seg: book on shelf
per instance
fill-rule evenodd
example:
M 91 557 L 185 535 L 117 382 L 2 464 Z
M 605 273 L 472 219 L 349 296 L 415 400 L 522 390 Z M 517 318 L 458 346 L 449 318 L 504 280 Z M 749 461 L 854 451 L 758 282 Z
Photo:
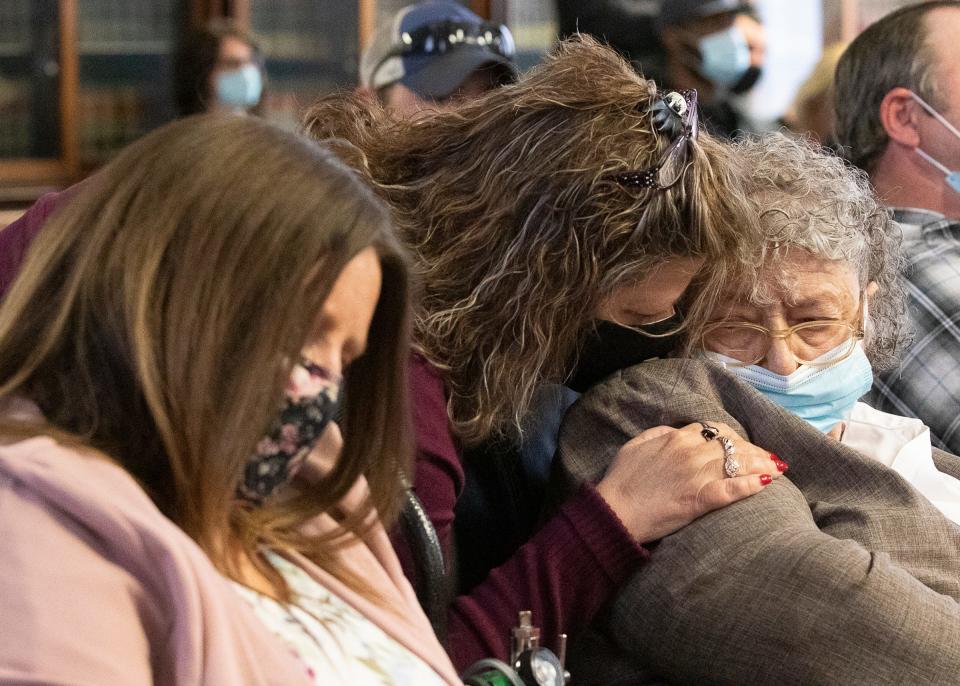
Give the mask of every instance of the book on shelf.
M 30 48 L 29 39 L 31 35 L 32 14 L 30 0 L 3 0 L 0 4 L 0 54 L 7 54 L 26 51 Z
M 104 162 L 118 150 L 133 141 L 145 132 L 145 111 L 144 100 L 136 87 L 123 87 L 108 89 L 86 89 L 80 92 L 78 107 L 79 132 L 81 157 L 85 164 L 98 164 Z
M 177 23 L 176 0 L 84 0 L 78 4 L 78 39 L 80 52 L 150 52 L 165 51 L 171 45 Z
M 3 124 L 0 128 L 0 158 L 7 159 L 27 158 L 32 156 L 32 119 L 31 92 L 28 83 L 24 83 L 0 79 L 0 120 Z

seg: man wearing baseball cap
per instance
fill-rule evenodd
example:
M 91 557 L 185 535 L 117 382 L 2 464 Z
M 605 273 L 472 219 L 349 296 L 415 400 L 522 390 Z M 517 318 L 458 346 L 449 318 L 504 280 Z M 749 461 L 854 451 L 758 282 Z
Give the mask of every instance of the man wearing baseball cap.
M 656 25 L 666 52 L 667 84 L 676 89 L 696 88 L 699 92 L 702 117 L 711 133 L 723 136 L 731 136 L 743 127 L 742 119 L 730 101 L 731 96 L 746 93 L 757 81 L 760 75 L 765 53 L 765 31 L 754 14 L 751 4 L 742 0 L 669 0 L 662 3 Z
M 398 116 L 407 116 L 426 108 L 437 109 L 480 94 L 516 79 L 517 71 L 514 61 L 515 48 L 512 36 L 506 26 L 488 23 L 458 3 L 444 0 L 409 5 L 397 12 L 389 22 L 380 27 L 363 53 L 360 66 L 361 88 L 373 93 Z

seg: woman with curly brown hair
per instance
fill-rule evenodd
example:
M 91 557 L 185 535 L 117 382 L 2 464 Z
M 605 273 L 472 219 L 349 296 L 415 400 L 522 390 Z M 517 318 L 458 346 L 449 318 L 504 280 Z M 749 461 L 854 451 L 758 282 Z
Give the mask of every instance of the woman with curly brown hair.
M 462 522 L 471 488 L 512 489 L 513 479 L 487 481 L 479 474 L 493 463 L 517 472 L 516 454 L 537 390 L 551 381 L 584 388 L 622 367 L 668 353 L 683 329 L 697 329 L 717 290 L 711 284 L 743 267 L 756 235 L 728 168 L 727 148 L 698 130 L 695 92 L 660 94 L 612 51 L 589 38 L 570 41 L 521 80 L 452 111 L 398 123 L 361 101 L 334 99 L 318 104 L 308 115 L 305 128 L 312 137 L 341 139 L 341 155 L 364 173 L 389 204 L 414 259 L 422 293 L 415 314 L 415 341 L 419 352 L 412 363 L 412 395 L 419 452 L 414 484 L 445 548 L 451 545 L 455 518 Z M 453 601 L 449 614 L 449 650 L 459 667 L 488 655 L 507 657 L 507 631 L 521 610 L 530 609 L 545 638 L 581 629 L 616 588 L 651 554 L 642 544 L 655 541 L 705 513 L 761 490 L 786 466 L 770 454 L 735 438 L 744 467 L 736 478 L 724 478 L 722 451 L 702 438 L 699 424 L 676 430 L 663 427 L 648 430 L 621 448 L 613 465 L 596 487 L 586 486 L 535 532 L 532 519 L 487 524 L 483 538 L 467 540 L 457 526 L 459 549 L 493 548 L 478 584 Z M 674 307 L 693 278 L 705 285 L 699 297 L 682 303 L 682 317 Z

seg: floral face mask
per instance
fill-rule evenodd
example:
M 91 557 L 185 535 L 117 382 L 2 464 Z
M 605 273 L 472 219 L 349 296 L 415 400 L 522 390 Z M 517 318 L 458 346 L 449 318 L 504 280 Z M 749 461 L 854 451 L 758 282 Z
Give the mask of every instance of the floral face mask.
M 277 418 L 272 423 L 266 435 L 258 443 L 254 454 L 247 463 L 242 481 L 238 488 L 238 496 L 249 503 L 260 504 L 293 477 L 338 411 L 341 379 L 322 366 L 303 358 L 293 366 Z

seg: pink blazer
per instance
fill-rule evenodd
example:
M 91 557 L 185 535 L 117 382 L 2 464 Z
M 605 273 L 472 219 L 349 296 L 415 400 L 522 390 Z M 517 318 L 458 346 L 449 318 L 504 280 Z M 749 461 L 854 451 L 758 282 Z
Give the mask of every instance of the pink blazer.
M 271 635 L 193 541 L 161 513 L 126 470 L 41 436 L 0 446 L 0 684 L 33 684 L 82 686 L 127 685 L 310 685 L 302 666 L 282 642 Z M 460 683 L 405 580 L 382 526 L 344 551 L 346 563 L 382 591 L 391 604 L 387 610 L 364 600 L 307 560 L 297 560 L 315 578 L 420 657 L 451 684 Z M 21 401 L 6 401 L 6 412 L 37 414 L 36 408 Z M 359 483 L 347 498 L 358 498 L 366 484 Z M 320 518 L 310 525 L 324 529 L 331 523 Z

